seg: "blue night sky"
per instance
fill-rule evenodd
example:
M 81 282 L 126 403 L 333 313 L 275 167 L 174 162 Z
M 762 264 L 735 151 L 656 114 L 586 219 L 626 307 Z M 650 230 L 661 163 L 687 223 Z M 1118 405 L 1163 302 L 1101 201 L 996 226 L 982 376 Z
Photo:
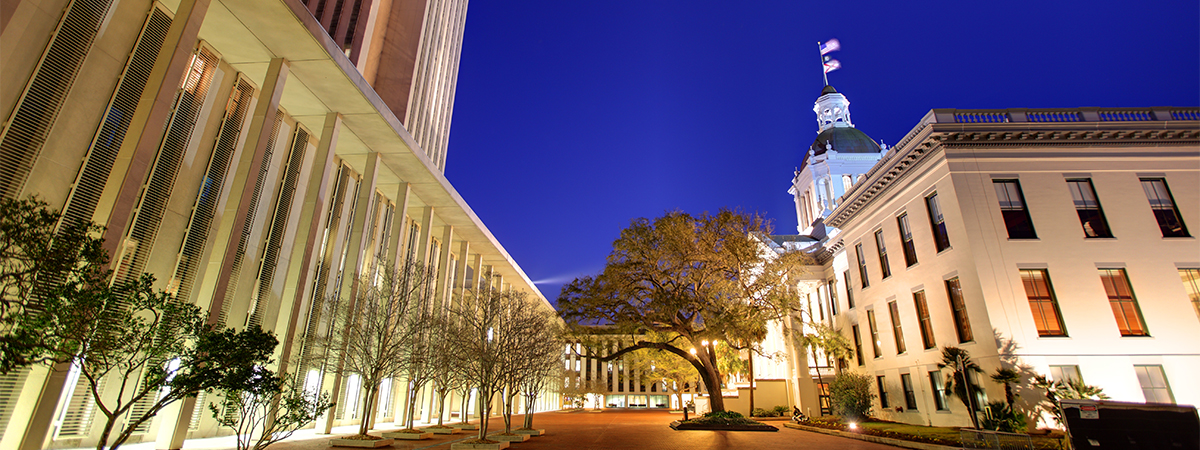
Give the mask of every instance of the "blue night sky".
M 446 176 L 548 299 L 554 301 L 563 282 L 600 271 L 618 233 L 635 217 L 656 217 L 671 209 L 699 213 L 729 206 L 762 213 L 773 220 L 777 234 L 795 234 L 796 220 L 788 189 L 793 172 L 817 133 L 812 106 L 823 85 L 816 42 L 838 37 L 843 49 L 832 54 L 843 68 L 830 74 L 830 83 L 850 99 L 853 123 L 877 141 L 894 144 L 931 108 L 952 108 L 1197 106 L 1200 102 L 1200 1 L 872 1 L 810 2 L 600 1 L 471 1 L 463 45 Z

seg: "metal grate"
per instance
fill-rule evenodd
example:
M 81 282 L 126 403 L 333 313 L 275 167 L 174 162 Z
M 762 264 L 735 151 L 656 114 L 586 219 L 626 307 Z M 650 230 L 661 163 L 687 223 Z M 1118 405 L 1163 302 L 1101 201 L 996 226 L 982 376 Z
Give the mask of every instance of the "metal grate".
M 200 428 L 202 418 L 207 410 L 207 391 L 201 391 L 196 398 L 196 402 L 193 409 L 189 424 L 188 431 L 194 431 Z
M 339 165 L 338 171 L 334 179 L 326 223 L 321 231 L 322 237 L 317 258 L 317 266 L 314 271 L 307 321 L 299 357 L 301 368 L 297 372 L 298 376 L 307 372 L 305 368 L 316 368 L 314 363 L 317 358 L 313 353 L 323 333 L 322 321 L 326 320 L 324 312 L 328 308 L 325 304 L 325 291 L 327 287 L 329 273 L 332 265 L 328 260 L 330 247 L 329 237 L 332 233 L 336 233 L 336 225 L 340 223 L 345 195 L 346 178 L 348 169 L 345 165 Z M 322 361 L 319 370 L 324 373 L 324 365 Z M 319 390 L 323 377 L 318 382 L 317 390 Z
M 111 5 L 112 0 L 73 0 L 67 6 L 62 18 L 5 127 L 0 132 L 0 196 L 7 198 L 16 198 L 20 193 L 54 123 L 65 99 Z
M 298 126 L 292 141 L 292 147 L 286 162 L 281 187 L 276 200 L 271 225 L 261 260 L 258 275 L 258 288 L 254 294 L 249 311 L 248 325 L 261 325 L 262 318 L 271 295 L 274 277 L 294 197 L 299 182 L 308 144 L 309 134 L 304 128 Z
M 131 121 L 171 22 L 172 16 L 159 7 L 155 7 L 148 18 L 113 96 L 108 105 L 105 116 L 98 128 L 63 210 L 63 223 L 85 223 L 92 220 L 98 202 L 126 135 Z
M 255 183 L 243 226 L 240 232 L 234 260 L 230 266 L 230 280 L 227 287 L 218 321 L 221 324 L 225 324 L 236 294 L 245 252 L 254 225 L 256 212 L 263 187 L 270 169 L 270 161 L 282 122 L 284 111 L 277 110 L 269 138 L 264 151 L 258 174 L 255 175 Z
M 175 296 L 184 301 L 195 303 L 191 296 L 201 258 L 208 239 L 208 234 L 224 189 L 225 181 L 242 133 L 245 116 L 255 89 L 245 80 L 238 80 L 231 93 L 206 171 L 205 176 L 199 191 L 179 253 L 173 274 L 172 284 L 177 285 Z

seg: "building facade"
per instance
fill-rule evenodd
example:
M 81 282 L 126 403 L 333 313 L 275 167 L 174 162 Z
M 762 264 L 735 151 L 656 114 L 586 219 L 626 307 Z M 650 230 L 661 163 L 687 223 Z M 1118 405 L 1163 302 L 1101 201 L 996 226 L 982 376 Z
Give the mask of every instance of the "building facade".
M 188 0 L 13 0 L 0 5 L 0 116 L 6 118 L 0 136 L 0 195 L 10 198 L 36 196 L 63 211 L 65 219 L 100 223 L 117 282 L 149 272 L 158 278 L 155 286 L 208 310 L 210 323 L 239 327 L 257 323 L 282 341 L 274 356 L 278 371 L 303 377 L 333 395 L 339 406 L 319 422 L 319 428 L 355 423 L 357 386 L 353 376 L 341 377 L 306 366 L 306 356 L 318 331 L 328 327 L 330 319 L 319 314 L 323 298 L 350 295 L 360 274 L 370 267 L 416 260 L 436 270 L 435 294 L 450 302 L 457 291 L 481 285 L 524 291 L 548 309 L 549 304 L 443 175 L 466 1 Z M 70 367 L 34 367 L 0 377 L 0 448 L 32 449 L 95 446 L 103 420 Z M 171 407 L 138 430 L 132 442 L 156 441 L 156 448 L 180 448 L 184 439 L 229 434 L 216 426 L 202 397 Z M 403 407 L 403 379 L 386 381 L 377 422 L 390 422 Z M 418 418 L 434 416 L 433 395 L 419 395 Z
M 820 297 L 827 322 L 840 330 L 855 346 L 843 369 L 867 374 L 875 378 L 875 415 L 888 420 L 942 426 L 970 426 L 966 405 L 944 389 L 946 375 L 938 368 L 945 346 L 964 348 L 984 371 L 975 381 L 985 389 L 973 405 L 1004 399 L 1004 388 L 987 377 L 1001 367 L 1018 370 L 1023 380 L 1016 388 L 1019 407 L 1030 410 L 1045 394 L 1029 385 L 1035 374 L 1057 380 L 1080 379 L 1119 401 L 1198 404 L 1200 392 L 1192 381 L 1200 363 L 1200 248 L 1192 232 L 1200 220 L 1200 112 L 1197 108 L 932 110 L 894 148 L 881 148 L 874 166 L 829 195 L 831 204 L 801 200 L 798 175 L 790 191 L 811 215 L 797 214 L 802 223 L 823 225 L 823 235 L 792 237 L 815 255 L 827 281 Z

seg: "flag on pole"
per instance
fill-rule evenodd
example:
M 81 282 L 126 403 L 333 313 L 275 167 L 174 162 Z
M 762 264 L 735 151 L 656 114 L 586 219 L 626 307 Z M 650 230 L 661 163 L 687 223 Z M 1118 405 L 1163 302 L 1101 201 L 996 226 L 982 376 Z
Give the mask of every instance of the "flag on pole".
M 842 67 L 839 61 L 835 59 L 826 58 L 824 65 L 824 73 L 828 73 L 836 70 Z
M 839 41 L 835 38 L 829 40 L 824 43 L 820 44 L 820 51 L 821 55 L 825 55 L 833 51 L 840 50 L 840 45 Z

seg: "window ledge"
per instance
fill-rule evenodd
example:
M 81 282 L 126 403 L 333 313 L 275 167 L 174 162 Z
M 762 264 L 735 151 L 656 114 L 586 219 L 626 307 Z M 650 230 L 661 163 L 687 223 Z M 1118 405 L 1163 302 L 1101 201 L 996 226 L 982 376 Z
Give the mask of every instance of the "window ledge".
M 1161 239 L 1168 240 L 1195 240 L 1195 237 L 1191 236 L 1175 236 L 1167 237 L 1169 236 L 1165 236 Z
M 1037 242 L 1041 240 L 1040 238 L 1008 238 L 1007 241 L 1012 242 Z
M 953 248 L 952 246 L 949 246 L 937 252 L 936 255 L 940 255 L 942 254 L 950 251 L 954 249 Z
M 1151 335 L 1122 335 L 1121 338 L 1124 339 L 1152 339 L 1155 337 Z
M 917 262 L 910 265 L 906 266 L 906 270 L 911 270 L 918 267 L 920 264 L 921 263 Z
M 1072 338 L 1068 335 L 1058 335 L 1044 336 L 1038 335 L 1038 339 L 1061 340 L 1069 340 Z
M 1084 239 L 1086 241 L 1115 241 L 1118 239 L 1117 238 L 1113 236 L 1101 237 L 1091 237 L 1085 236 Z

